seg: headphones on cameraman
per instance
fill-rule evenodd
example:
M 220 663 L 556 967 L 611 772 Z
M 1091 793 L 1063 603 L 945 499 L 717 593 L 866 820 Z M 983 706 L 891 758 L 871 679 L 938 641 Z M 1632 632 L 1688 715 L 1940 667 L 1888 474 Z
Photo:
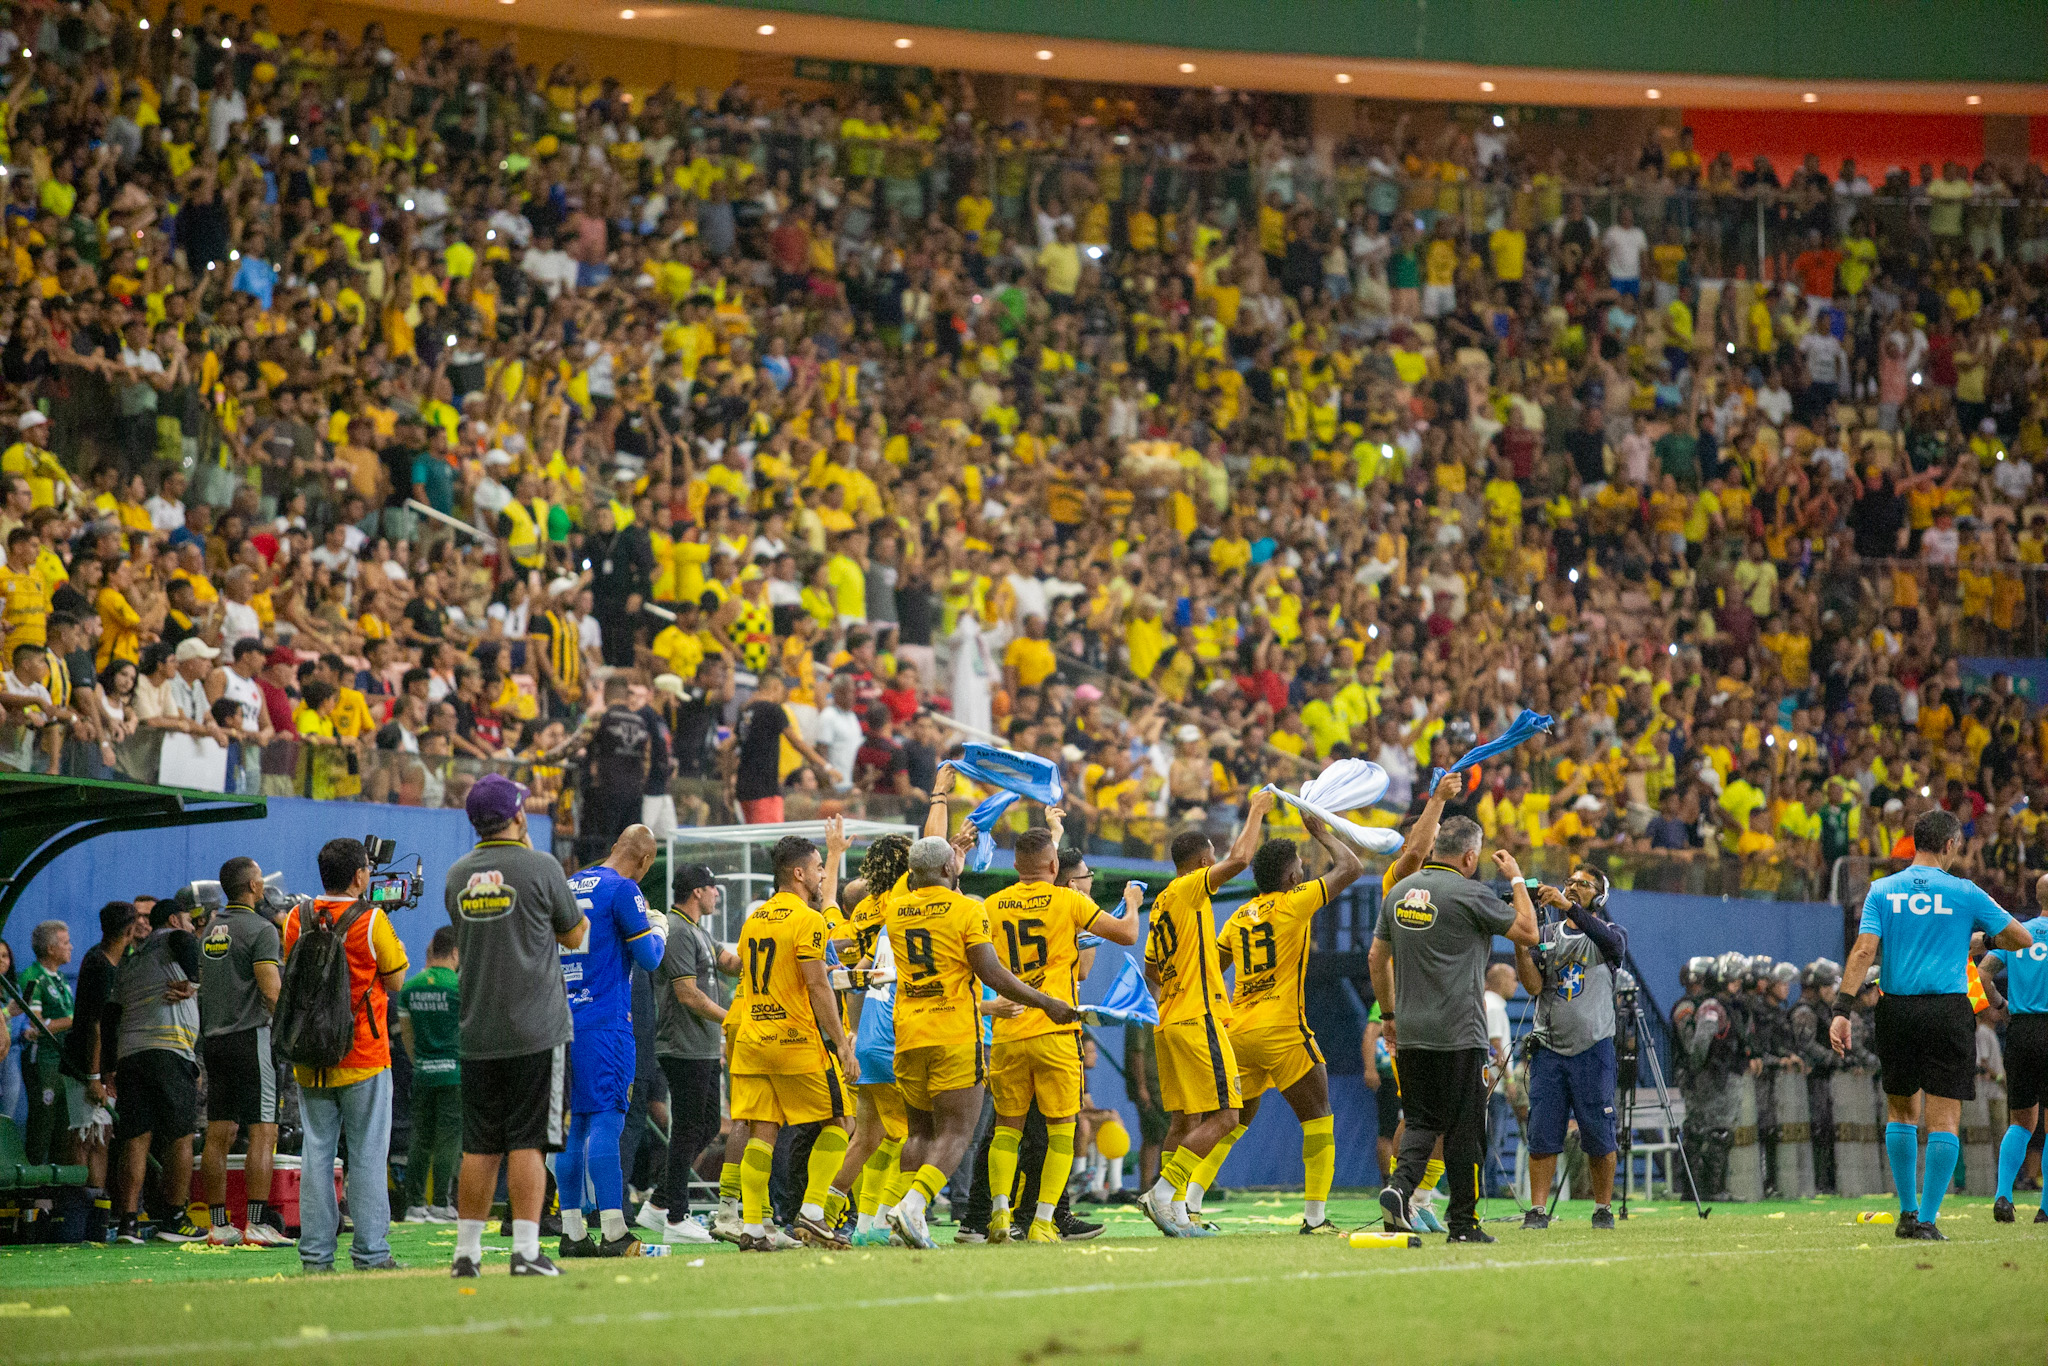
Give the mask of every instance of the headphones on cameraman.
M 1599 889 L 1589 904 L 1589 909 L 1603 918 L 1607 918 L 1607 905 L 1611 888 L 1611 879 L 1601 870 L 1586 864 L 1585 870 L 1598 879 Z

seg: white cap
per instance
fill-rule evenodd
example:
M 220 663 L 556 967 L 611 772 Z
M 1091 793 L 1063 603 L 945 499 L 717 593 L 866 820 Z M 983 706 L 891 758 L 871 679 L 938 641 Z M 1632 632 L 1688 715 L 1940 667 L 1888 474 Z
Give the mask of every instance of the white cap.
M 218 657 L 221 653 L 219 649 L 209 646 L 199 637 L 190 637 L 179 643 L 174 656 L 177 662 L 185 662 L 196 659 L 210 659 Z
M 1588 793 L 1578 798 L 1574 805 L 1574 809 L 1584 812 L 1591 812 L 1600 810 L 1603 804 L 1598 797 Z
M 508 452 L 501 448 L 494 448 L 485 454 L 484 463 L 488 466 L 507 466 L 514 463 L 514 457 Z
M 17 420 L 18 430 L 27 431 L 38 426 L 47 424 L 48 418 L 37 409 L 29 409 L 21 414 Z
M 1191 723 L 1185 723 L 1176 731 L 1176 739 L 1182 744 L 1192 744 L 1200 741 L 1203 737 L 1203 733 L 1199 727 Z
M 574 591 L 579 585 L 579 580 L 569 576 L 563 576 L 555 579 L 549 583 L 547 591 L 550 597 L 557 597 L 567 592 Z

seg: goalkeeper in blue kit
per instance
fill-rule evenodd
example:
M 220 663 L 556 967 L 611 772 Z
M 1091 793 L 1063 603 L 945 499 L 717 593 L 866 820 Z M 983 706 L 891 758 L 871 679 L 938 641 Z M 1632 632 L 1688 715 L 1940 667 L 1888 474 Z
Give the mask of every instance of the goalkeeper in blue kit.
M 570 1047 L 570 1126 L 555 1168 L 562 1208 L 561 1257 L 639 1256 L 641 1244 L 627 1231 L 620 1143 L 637 1066 L 631 1008 L 633 966 L 653 971 L 663 959 L 667 921 L 651 911 L 637 884 L 653 864 L 658 846 L 647 826 L 635 824 L 621 834 L 604 863 L 573 876 L 568 883 L 591 928 L 581 948 L 562 952 L 563 974 L 576 1033 Z M 586 1177 L 599 1214 L 600 1238 L 592 1239 L 585 1218 Z

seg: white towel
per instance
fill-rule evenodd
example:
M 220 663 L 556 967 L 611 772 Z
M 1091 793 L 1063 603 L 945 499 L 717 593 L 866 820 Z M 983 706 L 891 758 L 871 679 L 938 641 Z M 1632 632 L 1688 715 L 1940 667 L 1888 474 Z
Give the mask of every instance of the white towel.
M 1400 850 L 1404 840 L 1399 832 L 1387 827 L 1361 826 L 1337 813 L 1366 809 L 1374 805 L 1387 791 L 1390 777 L 1378 763 L 1350 757 L 1329 765 L 1322 774 L 1304 784 L 1298 797 L 1270 784 L 1266 790 L 1299 809 L 1320 818 L 1324 823 L 1368 852 L 1383 855 Z

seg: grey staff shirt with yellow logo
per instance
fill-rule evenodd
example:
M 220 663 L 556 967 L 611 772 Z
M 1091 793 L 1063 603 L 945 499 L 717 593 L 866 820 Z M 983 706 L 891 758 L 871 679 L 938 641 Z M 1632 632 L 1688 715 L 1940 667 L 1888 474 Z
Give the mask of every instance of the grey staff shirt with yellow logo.
M 1396 884 L 1383 900 L 1374 936 L 1389 943 L 1393 955 L 1398 1048 L 1432 1050 L 1485 1049 L 1487 1038 L 1483 999 L 1485 971 L 1491 958 L 1493 936 L 1505 931 L 1514 921 L 1514 908 L 1485 885 L 1444 864 L 1429 864 Z

